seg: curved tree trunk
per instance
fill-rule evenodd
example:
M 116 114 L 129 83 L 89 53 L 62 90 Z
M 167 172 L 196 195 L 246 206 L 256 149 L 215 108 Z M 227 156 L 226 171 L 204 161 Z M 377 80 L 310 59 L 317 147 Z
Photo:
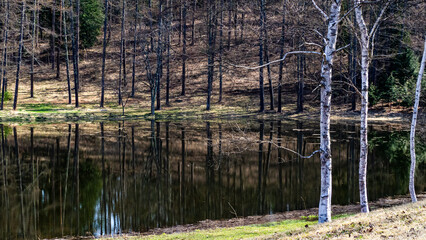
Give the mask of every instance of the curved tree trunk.
M 355 0 L 355 15 L 360 34 L 361 60 L 361 112 L 360 147 L 359 177 L 359 184 L 360 198 L 361 212 L 369 212 L 367 192 L 367 175 L 368 141 L 368 107 L 369 71 L 369 67 L 372 56 L 370 53 L 370 47 L 371 41 L 374 41 L 374 35 L 382 18 L 385 11 L 391 2 L 387 1 L 381 10 L 380 14 L 372 26 L 370 31 L 370 33 L 364 20 L 361 2 L 360 0 Z
M 412 201 L 412 202 L 416 202 L 417 200 L 415 190 L 414 180 L 415 176 L 416 161 L 415 144 L 415 132 L 419 102 L 421 91 L 421 83 L 424 71 L 426 59 L 426 33 L 425 35 L 425 39 L 423 55 L 416 85 L 415 104 L 414 104 L 412 120 L 411 126 L 410 137 L 410 143 L 411 163 L 410 174 L 409 189 Z
M 361 95 L 362 93 L 361 102 L 361 118 L 360 141 L 360 151 L 359 174 L 359 184 L 360 198 L 361 212 L 369 212 L 366 181 L 367 168 L 368 146 L 367 130 L 368 124 L 368 93 L 369 55 L 368 49 L 369 47 L 369 37 L 367 27 L 363 18 L 362 11 L 359 0 L 357 0 L 355 4 L 358 5 L 355 9 L 356 18 L 361 36 L 360 35 L 361 55 Z

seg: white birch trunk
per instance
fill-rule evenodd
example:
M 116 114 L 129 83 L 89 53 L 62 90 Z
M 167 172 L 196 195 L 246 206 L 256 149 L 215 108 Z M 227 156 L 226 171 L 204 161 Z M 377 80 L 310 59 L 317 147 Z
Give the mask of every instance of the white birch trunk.
M 409 189 L 412 201 L 413 202 L 417 202 L 417 198 L 416 197 L 414 181 L 416 164 L 415 141 L 415 132 L 418 110 L 419 102 L 421 90 L 421 83 L 424 71 L 426 59 L 426 33 L 425 35 L 425 39 L 423 55 L 416 85 L 415 102 L 413 110 L 413 114 L 412 119 L 410 135 L 410 145 L 411 161 L 410 174 Z
M 360 4 L 361 0 L 356 0 L 355 3 L 356 6 L 355 11 L 356 21 L 357 21 L 360 33 L 361 57 L 361 95 L 362 93 L 361 102 L 361 118 L 360 141 L 360 151 L 359 174 L 359 184 L 360 198 L 361 212 L 369 212 L 367 192 L 367 184 L 366 180 L 367 172 L 368 143 L 367 133 L 368 121 L 368 85 L 369 63 L 369 36 L 368 32 L 367 27 L 364 20 L 362 10 Z
M 319 223 L 327 222 L 331 222 L 331 208 L 332 186 L 332 165 L 331 150 L 330 127 L 330 119 L 331 97 L 332 92 L 331 87 L 333 58 L 336 48 L 336 41 L 338 33 L 338 22 L 340 14 L 341 4 L 341 0 L 337 0 L 332 3 L 330 10 L 330 14 L 328 18 L 327 45 L 325 46 L 324 57 L 321 72 L 321 109 L 320 132 L 321 137 L 320 142 L 321 153 L 320 157 L 321 163 L 321 187 L 319 209 Z

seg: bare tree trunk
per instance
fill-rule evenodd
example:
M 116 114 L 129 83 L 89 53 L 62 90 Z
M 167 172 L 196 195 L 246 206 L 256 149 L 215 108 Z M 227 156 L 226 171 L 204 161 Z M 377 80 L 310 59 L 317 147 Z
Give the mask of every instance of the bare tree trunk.
M 320 146 L 321 152 L 320 156 L 321 166 L 321 187 L 318 219 L 319 223 L 330 222 L 331 220 L 331 210 L 332 188 L 332 163 L 331 148 L 330 125 L 331 96 L 332 92 L 331 88 L 333 59 L 336 48 L 336 43 L 338 32 L 338 22 L 340 15 L 342 0 L 337 0 L 332 2 L 328 19 L 327 43 L 324 50 L 324 55 L 321 72 L 321 108 L 320 131 Z
M 222 69 L 223 61 L 222 57 L 223 53 L 223 18 L 224 4 L 224 0 L 220 0 L 220 22 L 219 41 L 219 98 L 218 102 L 220 102 L 222 101 L 223 89 L 223 71 Z
M 417 198 L 416 197 L 414 180 L 415 180 L 416 157 L 415 148 L 415 134 L 417 118 L 419 103 L 421 91 L 421 83 L 423 76 L 424 71 L 426 62 L 426 33 L 425 35 L 425 39 L 423 55 L 421 63 L 417 81 L 416 85 L 415 104 L 414 104 L 412 120 L 411 126 L 410 137 L 410 145 L 411 161 L 410 174 L 409 189 L 412 201 L 413 202 L 417 202 Z
M 187 28 L 186 21 L 186 9 L 187 1 L 185 0 L 183 0 L 182 13 L 182 19 L 183 29 L 182 33 L 183 37 L 182 56 L 182 74 L 181 78 L 182 90 L 181 95 L 184 96 L 185 96 L 185 89 L 186 63 L 186 32 Z
M 241 24 L 240 28 L 241 26 L 240 38 L 240 42 L 243 42 L 244 38 L 244 34 L 245 18 L 245 14 L 243 9 L 243 12 L 241 14 Z
M 268 80 L 269 86 L 270 104 L 270 110 L 274 110 L 274 96 L 272 80 L 271 71 L 271 67 L 269 64 L 267 67 Z M 264 44 L 264 57 L 266 62 L 269 62 L 268 43 L 268 37 L 266 28 L 263 30 L 265 30 L 264 37 L 265 35 Z M 266 25 L 266 16 L 264 16 L 265 23 Z
M 62 20 L 63 10 L 64 9 L 60 8 L 59 13 L 59 38 L 58 45 L 56 48 L 56 79 L 60 79 L 60 64 L 61 60 L 60 55 L 61 47 L 63 43 L 62 28 Z M 56 3 L 56 0 L 55 1 Z
M 6 89 L 7 83 L 7 52 L 8 32 L 9 25 L 10 9 L 10 3 L 8 0 L 6 3 L 6 22 L 4 26 L 4 30 L 3 35 L 4 33 L 3 40 L 3 50 L 2 69 L 2 92 L 1 99 L 0 110 L 3 110 L 4 101 L 4 97 Z
M 125 53 L 124 55 L 125 48 L 124 50 L 125 40 L 125 29 L 124 31 L 125 25 L 125 14 L 126 0 L 122 0 L 122 4 L 121 23 L 121 34 L 120 53 L 119 70 L 118 89 L 118 104 L 121 105 L 122 105 L 122 83 L 124 73 L 123 69 L 124 63 Z
M 367 137 L 368 125 L 368 92 L 369 82 L 368 84 L 369 65 L 372 57 L 370 54 L 370 48 L 371 40 L 374 39 L 374 34 L 383 15 L 390 2 L 388 1 L 383 8 L 379 16 L 373 26 L 370 33 L 369 33 L 366 25 L 364 19 L 360 0 L 355 0 L 355 13 L 356 19 L 360 33 L 361 59 L 361 118 L 360 141 L 360 152 L 359 175 L 360 202 L 361 208 L 361 212 L 369 212 L 367 192 L 367 181 L 366 177 L 367 173 L 368 141 Z
M 149 0 L 148 5 L 148 15 L 149 19 L 150 33 L 150 37 L 151 51 L 155 50 L 154 49 L 154 40 L 153 33 L 154 35 L 153 30 L 153 24 L 152 7 L 152 0 Z
M 191 45 L 194 45 L 195 41 L 195 17 L 197 2 L 197 0 L 193 0 L 192 15 L 192 21 L 191 38 Z
M 79 35 L 80 25 L 79 21 L 80 11 L 80 0 L 76 0 L 76 21 L 74 21 L 73 5 L 72 0 L 68 0 L 70 1 L 71 15 L 71 33 L 72 37 L 73 59 L 74 78 L 75 102 L 75 107 L 79 108 L 79 54 Z
M 233 18 L 234 30 L 234 44 L 237 45 L 237 38 L 238 32 L 237 34 L 238 18 L 238 1 L 235 1 L 234 6 L 233 4 L 233 9 L 234 13 L 233 11 L 234 17 L 233 15 L 234 20 Z M 266 21 L 266 18 L 265 19 Z
M 68 34 L 67 29 L 68 27 L 66 21 L 66 12 L 64 12 L 62 16 L 63 18 L 64 39 L 65 41 L 64 46 L 65 44 L 66 62 L 66 73 L 67 77 L 68 95 L 68 104 L 71 104 L 72 102 L 71 87 L 70 79 L 69 62 L 68 40 Z M 65 4 L 64 0 L 61 0 L 61 9 L 63 9 L 65 8 Z
M 172 32 L 172 5 L 171 1 L 167 1 L 167 35 L 166 39 L 167 49 L 166 70 L 166 106 L 170 106 L 170 58 L 170 44 L 171 44 L 170 40 L 170 36 Z
M 25 10 L 25 0 L 22 0 L 21 16 L 20 29 L 19 45 L 18 56 L 17 69 L 16 73 L 15 90 L 13 108 L 13 110 L 16 110 L 18 97 L 19 83 L 20 74 L 20 70 L 22 59 L 23 39 L 24 24 Z
M 282 13 L 283 16 L 282 21 L 281 31 L 280 44 L 280 58 L 281 60 L 284 56 L 284 52 L 285 34 L 285 26 L 286 20 L 285 16 L 286 10 L 286 0 L 283 0 L 282 4 L 283 8 Z M 282 112 L 282 96 L 283 70 L 284 62 L 282 61 L 280 61 L 279 69 L 278 84 L 278 112 Z
M 358 24 L 361 35 L 360 43 L 361 47 L 361 86 L 362 90 L 361 105 L 361 119 L 360 142 L 360 152 L 359 175 L 360 200 L 361 208 L 361 212 L 369 212 L 367 192 L 366 179 L 367 168 L 368 146 L 367 132 L 368 122 L 368 94 L 369 52 L 368 54 L 369 42 L 367 28 L 362 15 L 361 6 L 356 7 L 355 11 Z M 360 4 L 360 1 L 356 1 L 356 4 Z
M 36 16 L 36 12 L 37 0 L 35 0 L 34 3 L 33 16 L 32 23 L 32 43 L 31 41 L 32 54 L 30 70 L 30 97 L 33 98 L 34 96 L 34 69 L 35 51 L 35 42 Z
M 159 110 L 161 109 L 161 101 L 160 95 L 161 91 L 161 81 L 163 70 L 163 44 L 162 40 L 163 24 L 163 0 L 159 0 L 159 6 L 158 27 L 158 33 L 157 54 L 157 66 L 156 79 L 157 83 L 156 94 L 157 104 L 156 109 Z
M 263 46 L 264 42 L 265 24 L 264 20 L 265 2 L 264 0 L 260 0 L 259 2 L 260 6 L 260 19 L 259 23 L 260 23 L 259 44 L 259 66 L 263 65 L 263 53 L 264 55 Z M 259 112 L 264 112 L 265 108 L 264 97 L 264 85 L 263 70 L 263 66 L 259 70 L 259 86 L 260 108 Z
M 211 106 L 211 99 L 212 87 L 214 75 L 214 55 L 215 31 L 214 27 L 215 21 L 215 4 L 214 0 L 208 0 L 208 5 L 207 9 L 208 13 L 208 78 L 207 99 L 206 110 L 210 110 Z
M 52 16 L 51 41 L 50 57 L 51 65 L 51 69 L 54 70 L 55 64 L 55 42 L 56 38 L 55 34 L 56 22 L 55 24 L 56 16 L 56 0 L 54 0 L 52 4 Z
M 109 7 L 108 0 L 105 0 L 104 3 L 104 24 L 103 31 L 104 29 L 103 42 L 102 62 L 102 63 L 101 89 L 101 98 L 100 107 L 102 108 L 104 107 L 105 89 L 105 68 L 106 56 L 106 52 L 107 38 L 106 40 L 107 35 L 108 15 L 108 9 Z
M 227 45 L 227 49 L 229 52 L 230 48 L 231 32 L 232 18 L 232 1 L 234 0 L 229 0 L 228 5 L 228 24 L 227 28 L 228 32 Z
M 136 50 L 137 42 L 138 30 L 137 26 L 139 13 L 139 7 L 138 0 L 136 0 L 135 4 L 136 4 L 135 10 L 134 21 L 134 40 L 133 45 L 132 64 L 132 84 L 131 97 L 134 97 L 135 95 L 135 86 L 136 68 Z

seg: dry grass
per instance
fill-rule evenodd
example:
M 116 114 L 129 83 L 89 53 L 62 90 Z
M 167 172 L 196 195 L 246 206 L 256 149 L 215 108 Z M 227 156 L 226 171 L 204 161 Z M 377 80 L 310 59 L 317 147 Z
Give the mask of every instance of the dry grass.
M 426 239 L 426 227 L 425 223 L 426 217 L 426 199 L 422 201 L 394 207 L 390 208 L 376 210 L 367 214 L 360 214 L 336 220 L 330 223 L 315 226 L 307 230 L 292 234 L 291 236 L 280 236 L 280 235 L 265 237 L 276 239 Z

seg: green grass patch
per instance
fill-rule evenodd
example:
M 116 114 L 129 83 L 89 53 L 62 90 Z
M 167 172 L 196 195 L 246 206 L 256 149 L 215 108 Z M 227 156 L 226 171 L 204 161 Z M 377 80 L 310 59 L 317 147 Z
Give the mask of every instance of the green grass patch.
M 314 223 L 308 221 L 302 220 L 283 220 L 285 221 L 267 223 L 236 227 L 226 228 L 222 228 L 203 230 L 197 230 L 192 232 L 184 233 L 166 234 L 149 236 L 143 237 L 138 237 L 134 239 L 168 240 L 179 239 L 237 239 L 252 238 L 271 235 L 278 233 L 284 234 L 289 233 L 293 231 L 302 229 L 306 228 L 306 225 L 311 225 Z
M 24 110 L 28 111 L 37 112 L 50 112 L 56 110 L 57 110 L 55 106 L 51 104 L 47 103 L 41 103 L 39 104 L 24 104 L 20 105 L 24 108 Z

